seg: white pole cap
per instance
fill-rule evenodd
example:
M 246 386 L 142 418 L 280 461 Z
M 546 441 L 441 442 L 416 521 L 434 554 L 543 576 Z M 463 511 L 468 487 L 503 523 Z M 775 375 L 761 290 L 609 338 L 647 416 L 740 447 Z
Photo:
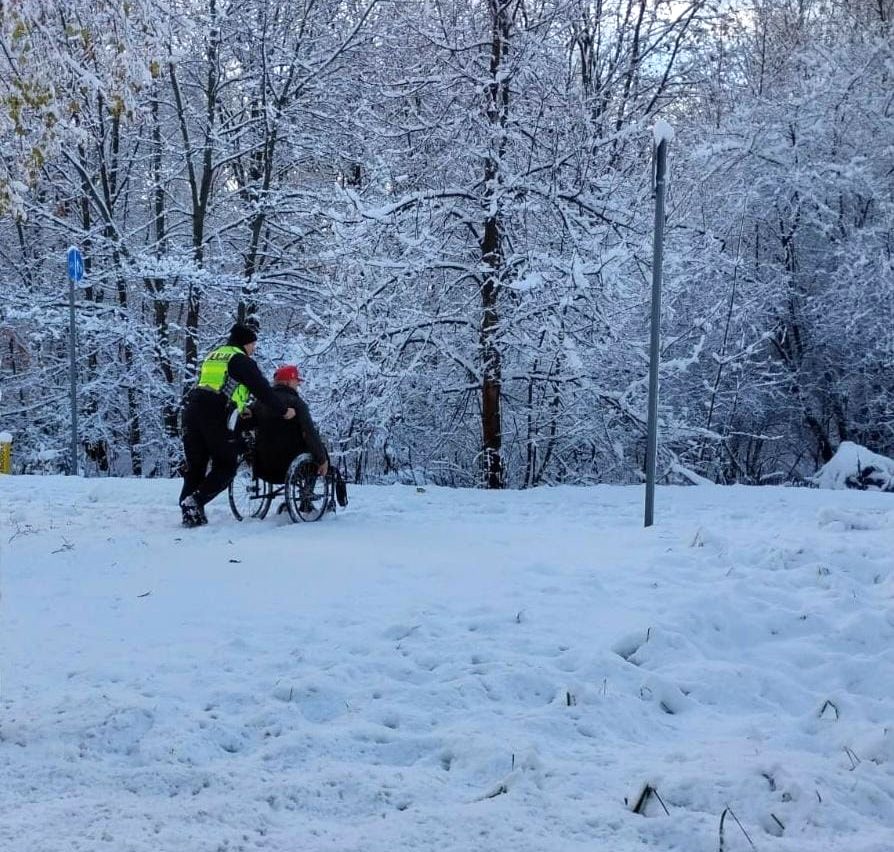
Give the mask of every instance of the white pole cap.
M 666 120 L 659 118 L 655 123 L 653 130 L 653 138 L 656 145 L 660 144 L 663 141 L 672 142 L 674 138 L 674 131 L 672 127 Z

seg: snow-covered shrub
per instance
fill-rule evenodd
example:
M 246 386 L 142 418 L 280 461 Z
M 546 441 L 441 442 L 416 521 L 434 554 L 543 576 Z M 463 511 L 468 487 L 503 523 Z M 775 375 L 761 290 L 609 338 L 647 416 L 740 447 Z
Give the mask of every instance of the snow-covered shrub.
M 876 453 L 850 441 L 846 441 L 841 443 L 833 458 L 817 471 L 812 480 L 817 485 L 822 488 L 839 489 L 849 488 L 863 490 L 894 491 L 894 460 Z

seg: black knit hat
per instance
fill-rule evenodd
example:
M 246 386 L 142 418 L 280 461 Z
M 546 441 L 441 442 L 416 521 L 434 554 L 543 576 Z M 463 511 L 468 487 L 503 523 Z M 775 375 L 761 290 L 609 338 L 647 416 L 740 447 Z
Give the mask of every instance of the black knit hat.
M 253 328 L 245 324 L 237 323 L 230 329 L 227 344 L 242 347 L 257 340 L 257 333 Z

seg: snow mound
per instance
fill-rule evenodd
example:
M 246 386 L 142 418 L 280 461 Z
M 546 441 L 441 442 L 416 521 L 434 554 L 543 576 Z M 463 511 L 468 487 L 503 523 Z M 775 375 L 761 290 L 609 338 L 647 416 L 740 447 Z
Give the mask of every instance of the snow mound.
M 853 442 L 845 441 L 839 447 L 833 458 L 822 467 L 811 480 L 821 488 L 835 489 L 839 490 L 848 488 L 860 490 L 894 491 L 894 460 L 875 453 Z

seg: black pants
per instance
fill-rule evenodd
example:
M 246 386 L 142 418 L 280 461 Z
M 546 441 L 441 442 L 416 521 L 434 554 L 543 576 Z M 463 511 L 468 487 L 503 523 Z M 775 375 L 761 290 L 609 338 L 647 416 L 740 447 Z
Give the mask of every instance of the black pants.
M 239 446 L 238 439 L 227 427 L 229 408 L 227 400 L 221 395 L 198 387 L 190 393 L 182 418 L 185 461 L 184 482 L 180 497 L 181 502 L 186 497 L 192 495 L 200 505 L 205 505 L 228 487 L 237 469 Z M 209 461 L 212 467 L 208 471 Z

